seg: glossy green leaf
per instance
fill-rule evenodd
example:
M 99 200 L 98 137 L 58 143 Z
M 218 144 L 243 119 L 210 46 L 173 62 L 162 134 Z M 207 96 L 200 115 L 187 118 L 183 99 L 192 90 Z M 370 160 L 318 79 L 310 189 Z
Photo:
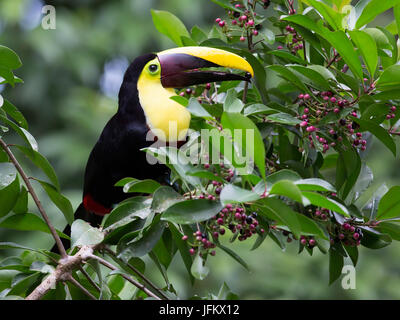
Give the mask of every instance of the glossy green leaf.
M 289 180 L 281 180 L 272 185 L 272 186 L 269 192 L 271 194 L 273 194 L 287 197 L 298 202 L 302 204 L 303 203 L 302 199 L 302 195 L 300 190 L 296 184 Z
M 391 188 L 390 188 L 388 192 L 384 195 L 380 201 L 376 218 L 378 220 L 400 217 L 400 199 L 399 194 L 400 190 L 400 186 L 395 186 Z
M 205 262 L 199 254 L 197 254 L 193 262 L 191 269 L 191 274 L 197 279 L 202 280 L 206 278 L 209 272 L 209 269 L 206 265 L 205 267 Z
M 238 113 L 230 113 L 224 112 L 221 120 L 224 130 L 231 130 L 231 136 L 233 131 L 233 135 L 234 141 L 237 136 L 234 130 L 239 129 L 241 133 L 239 137 L 242 146 L 246 152 L 246 158 L 248 159 L 254 156 L 254 161 L 258 168 L 262 177 L 265 179 L 265 149 L 263 140 L 261 135 L 256 125 L 248 118 Z M 254 140 L 247 143 L 248 136 L 247 133 L 252 131 Z M 237 139 L 235 142 L 238 143 Z
M 154 24 L 158 31 L 163 34 L 167 36 L 174 42 L 179 46 L 183 45 L 181 38 L 183 36 L 190 38 L 190 36 L 185 26 L 181 21 L 181 20 L 171 13 L 166 11 L 156 10 L 151 9 L 151 12 Z
M 294 125 L 301 123 L 301 120 L 298 119 L 289 114 L 285 113 L 274 113 L 276 114 L 269 115 L 265 118 L 268 120 L 275 123 L 279 123 L 283 124 Z
M 52 185 L 44 181 L 43 181 L 36 179 L 41 185 L 51 200 L 58 208 L 63 214 L 69 224 L 72 224 L 74 220 L 74 212 L 71 204 L 69 200 L 65 197 Z
M 9 48 L 2 45 L 0 45 L 0 65 L 9 69 L 15 69 L 19 68 L 22 64 L 20 59 L 16 53 L 14 51 Z
M 378 60 L 378 55 L 377 48 L 376 44 L 374 40 L 369 34 L 362 31 L 355 30 L 353 31 L 349 31 L 352 40 L 358 48 L 363 58 L 369 72 L 372 78 L 373 78 L 377 66 Z
M 77 219 L 72 223 L 71 228 L 71 247 L 89 245 L 94 245 L 102 242 L 104 238 L 104 234 L 98 229 L 93 227 L 87 222 L 80 219 Z
M 204 221 L 209 219 L 215 216 L 223 207 L 220 202 L 203 199 L 195 199 L 193 200 L 188 200 L 176 203 L 169 207 L 162 215 L 162 220 L 164 220 L 180 224 L 189 224 Z
M 328 182 L 324 180 L 316 178 L 310 178 L 306 179 L 302 179 L 294 182 L 299 188 L 302 191 L 313 191 L 332 192 L 336 192 L 336 189 Z
M 386 1 L 378 0 L 371 0 L 364 8 L 361 14 L 356 23 L 356 28 L 358 29 L 370 22 L 378 15 L 398 4 L 398 0 L 384 0 Z
M 223 188 L 221 192 L 220 197 L 221 202 L 225 205 L 229 203 L 237 203 L 252 202 L 257 200 L 260 198 L 258 194 L 252 191 L 244 189 L 241 188 L 231 184 L 228 184 Z
M 316 206 L 328 209 L 346 216 L 349 216 L 349 213 L 346 207 L 334 200 L 320 194 L 312 192 L 307 191 L 303 191 L 302 194 L 305 197 L 310 201 L 310 203 Z

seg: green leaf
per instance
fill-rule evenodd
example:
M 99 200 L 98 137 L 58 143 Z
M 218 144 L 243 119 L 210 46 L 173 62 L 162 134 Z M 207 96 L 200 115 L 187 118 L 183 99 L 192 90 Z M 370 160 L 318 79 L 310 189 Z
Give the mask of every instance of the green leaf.
M 72 223 L 71 228 L 71 247 L 89 245 L 94 245 L 102 242 L 104 238 L 104 234 L 97 228 L 92 227 L 89 223 L 80 219 L 77 219 Z
M 329 284 L 331 284 L 337 280 L 341 275 L 344 263 L 344 257 L 335 250 L 332 247 L 329 251 Z
M 273 44 L 275 41 L 275 35 L 273 31 L 265 27 L 260 30 L 260 34 L 264 37 L 265 41 L 269 44 Z
M 63 214 L 67 221 L 70 225 L 73 223 L 74 219 L 74 212 L 71 204 L 69 200 L 65 197 L 52 185 L 44 181 L 43 181 L 36 179 L 35 180 L 39 182 L 51 200 L 58 208 Z
M 376 44 L 374 40 L 369 34 L 362 31 L 355 30 L 353 31 L 349 31 L 352 40 L 358 48 L 363 58 L 369 72 L 373 79 L 377 65 L 378 61 L 378 55 L 377 48 Z
M 328 41 L 337 51 L 349 67 L 353 74 L 357 76 L 359 79 L 363 79 L 363 75 L 361 63 L 355 50 L 353 45 L 344 32 L 340 30 L 333 32 L 326 28 L 321 25 L 323 24 L 317 24 L 307 16 L 303 15 L 292 15 L 283 18 L 283 20 L 297 24 L 313 31 Z
M 172 205 L 183 200 L 184 200 L 184 198 L 172 188 L 167 186 L 161 186 L 161 187 L 157 189 L 153 195 L 153 200 L 151 205 L 151 209 L 155 212 L 157 213 L 161 213 L 163 212 Z
M 262 177 L 265 179 L 265 149 L 263 140 L 261 135 L 256 125 L 248 118 L 238 113 L 230 113 L 224 112 L 222 116 L 221 120 L 224 130 L 231 130 L 231 134 L 237 144 L 241 139 L 240 144 L 245 150 L 247 159 L 249 159 L 249 155 L 254 157 L 254 161 L 258 168 Z M 248 144 L 246 140 L 252 136 L 246 135 L 249 131 L 253 133 L 254 142 L 250 140 Z M 242 132 L 239 136 L 235 133 L 235 129 L 238 129 Z
M 271 194 L 273 194 L 287 197 L 296 201 L 302 204 L 303 203 L 302 199 L 302 195 L 300 190 L 297 186 L 296 184 L 289 180 L 280 180 L 280 181 L 273 184 L 269 192 Z
M 301 228 L 300 221 L 299 223 L 298 217 L 295 211 L 294 211 L 282 201 L 276 198 L 268 198 L 260 200 L 263 205 L 261 213 L 265 214 L 269 218 L 273 220 L 277 220 L 287 226 L 293 233 L 297 238 L 300 236 Z
M 212 118 L 212 117 L 207 111 L 207 110 L 203 108 L 196 98 L 192 97 L 191 97 L 188 104 L 187 108 L 192 115 L 199 117 L 208 118 Z
M 386 91 L 387 90 L 393 90 L 397 88 L 397 91 L 400 85 L 400 65 L 393 65 L 385 69 L 378 79 L 376 83 L 377 89 Z
M 37 151 L 33 149 L 22 146 L 16 145 L 17 148 L 22 152 L 39 168 L 46 174 L 50 181 L 56 188 L 58 190 L 60 190 L 59 182 L 56 174 L 53 168 L 47 159 Z
M 302 194 L 305 197 L 310 201 L 310 203 L 316 206 L 328 209 L 346 216 L 348 217 L 349 213 L 346 207 L 334 200 L 320 194 L 312 192 L 307 191 L 303 191 Z
M 154 222 L 143 232 L 143 236 L 139 239 L 135 239 L 121 246 L 119 243 L 118 250 L 118 258 L 127 261 L 133 257 L 141 257 L 149 253 L 157 243 L 160 239 L 164 231 L 165 227 L 165 223 L 158 220 Z
M 336 190 L 331 184 L 324 180 L 316 178 L 311 178 L 307 179 L 302 179 L 294 182 L 299 188 L 302 191 L 313 191 L 332 192 L 336 192 Z
M 371 0 L 364 8 L 361 14 L 356 23 L 356 28 L 358 29 L 370 22 L 378 15 L 398 4 L 398 0 L 384 0 L 386 1 L 378 0 Z
M 232 88 L 227 91 L 227 92 L 225 100 L 223 106 L 225 112 L 236 113 L 240 113 L 242 110 L 244 106 L 243 102 L 239 99 L 237 97 L 237 93 L 235 89 L 236 88 Z
M 192 27 L 191 31 L 191 35 L 192 39 L 196 41 L 198 43 L 200 43 L 206 40 L 207 39 L 207 35 L 206 34 L 202 29 L 195 25 L 195 26 Z
M 0 121 L 1 121 L 12 128 L 16 133 L 22 137 L 33 150 L 38 151 L 38 145 L 36 141 L 32 135 L 25 129 L 21 127 L 20 127 L 10 120 L 4 116 L 0 114 Z
M 247 270 L 250 271 L 250 269 L 247 263 L 237 254 L 232 250 L 230 248 L 226 247 L 221 244 L 217 242 L 216 245 L 235 260 L 240 264 Z
M 380 201 L 376 218 L 378 220 L 400 217 L 400 197 L 399 199 L 400 186 L 395 186 L 391 188 L 390 188 L 388 192 L 382 197 Z
M 328 70 L 321 68 L 323 69 L 318 69 L 313 66 L 306 67 L 302 66 L 290 65 L 289 67 L 293 70 L 300 74 L 301 78 L 304 78 L 304 82 L 309 84 L 314 87 L 320 90 L 331 90 L 331 86 L 326 78 L 327 74 L 326 71 Z M 323 75 L 320 73 L 323 72 Z
M 9 69 L 16 69 L 23 65 L 20 59 L 16 53 L 12 50 L 7 47 L 0 45 L 0 65 Z
M 192 282 L 193 284 L 193 277 L 191 273 L 192 259 L 192 258 L 189 252 L 189 247 L 186 241 L 182 240 L 182 236 L 183 236 L 175 226 L 175 225 L 171 223 L 168 225 L 173 237 L 175 243 L 178 248 L 179 251 L 181 256 L 189 275 Z
M 18 176 L 15 176 L 13 181 L 10 184 L 8 177 L 2 177 L 6 180 L 2 180 L 5 182 L 0 182 L 2 184 L 4 183 L 9 185 L 0 189 L 0 217 L 2 217 L 8 214 L 14 207 L 17 202 L 19 196 L 20 190 L 20 185 Z M 3 164 L 6 164 L 4 163 L 0 163 L 0 168 L 2 167 L 4 168 Z
M 183 46 L 181 37 L 184 36 L 189 38 L 190 35 L 185 26 L 181 21 L 181 20 L 171 13 L 167 11 L 155 10 L 152 9 L 151 11 L 153 22 L 158 31 L 163 34 L 167 36 L 174 42 L 179 46 Z
M 283 124 L 294 125 L 301 123 L 301 120 L 298 119 L 289 114 L 285 113 L 276 113 L 266 117 L 266 119 L 275 123 L 279 123 Z
M 176 203 L 169 207 L 162 215 L 161 219 L 180 224 L 189 224 L 204 221 L 214 217 L 217 213 L 223 209 L 223 207 L 220 202 L 203 199 L 195 199 L 193 200 L 188 200 Z
M 123 185 L 123 192 L 128 193 L 152 193 L 158 188 L 161 186 L 158 182 L 151 179 L 139 180 L 132 178 L 132 180 Z
M 354 119 L 356 122 L 360 124 L 360 131 L 368 131 L 370 132 L 376 137 L 392 152 L 395 157 L 396 155 L 396 145 L 393 139 L 387 131 L 387 130 L 372 121 L 359 119 Z
M 396 222 L 396 223 L 391 222 L 387 221 L 383 221 L 381 222 L 380 222 L 377 228 L 380 232 L 388 234 L 391 238 L 395 240 L 400 241 L 400 224 Z
M 284 66 L 280 65 L 271 65 L 267 67 L 267 68 L 279 74 L 280 77 L 290 82 L 303 92 L 306 92 L 312 94 L 308 88 L 290 69 Z
M 116 208 L 112 210 L 110 214 L 108 215 L 104 225 L 105 230 L 112 230 L 127 224 L 138 218 L 144 219 L 150 214 L 151 210 L 150 211 L 151 199 L 144 197 L 135 197 L 126 200 L 120 203 Z
M 344 27 L 342 23 L 345 14 L 340 12 L 336 11 L 324 3 L 320 1 L 312 0 L 308 0 L 308 1 L 323 17 L 334 30 L 342 30 Z
M 209 272 L 209 269 L 206 265 L 205 267 L 205 262 L 199 254 L 197 254 L 193 262 L 191 269 L 191 274 L 197 279 L 202 280 L 206 278 Z
M 0 163 L 0 191 L 8 186 L 16 179 L 17 175 L 17 171 L 15 167 L 12 163 L 5 162 L 1 162 L 3 163 Z
M 202 186 L 200 179 L 198 177 L 190 176 L 186 175 L 186 171 L 187 172 L 193 171 L 194 167 L 190 162 L 190 158 L 187 156 L 180 150 L 174 147 L 166 147 L 156 148 L 151 147 L 142 149 L 149 153 L 162 163 L 166 164 L 170 168 L 176 171 L 176 172 L 182 180 L 193 186 L 198 187 Z
M 4 100 L 4 102 L 1 107 L 5 112 L 17 122 L 19 126 L 27 130 L 28 130 L 28 124 L 25 118 L 21 112 L 12 104 L 7 100 Z
M 0 227 L 9 229 L 25 231 L 39 231 L 47 233 L 51 233 L 46 223 L 40 218 L 36 215 L 31 213 L 26 213 L 24 214 L 18 214 L 12 215 L 6 218 L 0 222 Z
M 322 238 L 327 240 L 328 238 L 327 237 L 320 226 L 313 220 L 299 213 L 296 213 L 297 218 L 299 223 L 300 223 L 301 233 L 304 235 L 309 235 L 318 236 Z
M 300 64 L 305 65 L 308 63 L 304 60 L 286 51 L 280 50 L 273 50 L 266 53 L 269 54 L 276 56 L 285 60 Z
M 257 200 L 260 198 L 259 195 L 252 191 L 244 189 L 241 188 L 231 184 L 228 184 L 223 188 L 221 192 L 220 197 L 221 202 L 225 205 L 229 203 L 235 203 L 252 202 Z

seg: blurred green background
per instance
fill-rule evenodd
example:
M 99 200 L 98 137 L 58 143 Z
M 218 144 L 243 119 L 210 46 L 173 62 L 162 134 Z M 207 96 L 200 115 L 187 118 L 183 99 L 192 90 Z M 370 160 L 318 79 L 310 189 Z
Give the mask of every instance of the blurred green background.
M 81 189 L 86 160 L 104 125 L 117 108 L 117 96 L 123 73 L 131 60 L 140 54 L 169 48 L 174 46 L 170 40 L 158 33 L 152 23 L 150 8 L 168 10 L 181 18 L 189 29 L 196 24 L 208 31 L 217 17 L 225 15 L 223 10 L 209 0 L 128 0 L 116 1 L 94 0 L 54 1 L 32 0 L 0 0 L 0 43 L 14 49 L 20 56 L 24 65 L 16 73 L 26 82 L 13 88 L 0 86 L 1 93 L 24 113 L 30 125 L 30 132 L 38 139 L 40 151 L 52 162 L 59 177 L 63 192 L 76 207 L 81 201 Z M 343 290 L 339 281 L 328 287 L 328 257 L 315 250 L 312 258 L 305 252 L 297 255 L 297 244 L 290 243 L 285 253 L 268 239 L 256 251 L 250 251 L 252 243 L 242 243 L 231 246 L 252 267 L 252 272 L 248 272 L 223 252 L 218 251 L 216 256 L 207 261 L 212 271 L 204 281 L 199 281 L 192 287 L 178 254 L 168 272 L 180 297 L 187 298 L 194 294 L 205 295 L 209 292 L 216 293 L 224 280 L 241 299 L 400 299 L 400 246 L 396 241 L 386 248 L 375 251 L 361 247 L 357 276 L 357 290 Z M 375 177 L 373 188 L 385 183 L 389 186 L 400 184 L 399 162 L 379 142 L 374 141 L 365 158 Z M 53 242 L 49 235 L 0 229 L 0 241 L 12 241 L 31 246 L 50 248 Z M 46 3 L 56 7 L 56 30 L 44 30 L 41 26 L 42 8 Z M 48 200 L 46 195 L 37 187 L 40 196 L 56 226 L 62 230 L 65 223 L 62 215 Z M 162 285 L 162 280 L 153 264 L 148 262 L 146 274 Z M 376 24 L 386 25 L 393 17 L 389 14 L 380 17 Z M 41 174 L 26 162 L 30 174 L 37 176 Z M 12 136 L 7 138 L 10 143 L 16 138 Z M 10 252 L 0 252 L 0 257 Z

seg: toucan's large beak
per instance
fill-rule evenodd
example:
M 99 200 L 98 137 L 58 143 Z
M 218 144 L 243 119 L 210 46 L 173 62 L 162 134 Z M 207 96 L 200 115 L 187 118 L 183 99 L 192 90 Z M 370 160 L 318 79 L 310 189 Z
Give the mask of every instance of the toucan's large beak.
M 161 82 L 164 87 L 180 88 L 193 85 L 219 81 L 238 80 L 250 81 L 250 79 L 254 74 L 252 67 L 247 61 L 238 55 L 224 50 L 207 47 L 181 47 L 163 51 L 157 54 L 161 67 Z M 246 72 L 245 76 L 231 73 L 215 71 L 199 70 L 205 68 L 213 68 L 215 67 L 222 67 L 241 70 Z

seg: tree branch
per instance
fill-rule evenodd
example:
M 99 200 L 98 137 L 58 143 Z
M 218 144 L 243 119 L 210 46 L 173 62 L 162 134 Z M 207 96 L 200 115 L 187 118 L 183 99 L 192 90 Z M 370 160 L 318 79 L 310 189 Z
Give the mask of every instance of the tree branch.
M 143 274 L 133 266 L 131 264 L 127 263 L 124 264 L 130 269 L 139 277 L 148 284 L 148 286 L 152 288 L 155 292 L 163 298 L 163 299 L 168 300 L 168 297 L 158 288 Z M 106 247 L 104 247 L 104 249 L 106 252 L 108 254 L 113 258 L 119 261 L 121 260 L 116 256 L 115 252 L 110 249 Z
M 70 282 L 83 292 L 83 293 L 91 299 L 93 300 L 97 300 L 98 299 L 94 296 L 84 287 L 75 279 L 74 279 L 72 275 L 69 275 L 68 281 Z
M 120 273 L 121 276 L 125 279 L 144 292 L 148 295 L 158 300 L 162 300 L 159 297 L 149 290 L 142 284 L 138 282 L 129 276 L 123 273 Z M 90 257 L 91 258 L 98 260 L 99 262 L 108 268 L 112 270 L 120 270 L 112 264 L 98 256 L 92 254 Z
M 95 246 L 84 246 L 73 256 L 68 256 L 59 260 L 59 263 L 57 267 L 47 278 L 26 297 L 26 300 L 39 300 L 50 290 L 55 288 L 57 282 L 62 281 L 69 281 L 70 279 L 72 270 L 93 256 L 93 251 Z
M 55 240 L 61 256 L 63 258 L 67 258 L 68 256 L 59 236 L 58 235 L 54 227 L 51 223 L 44 209 L 33 188 L 27 176 L 18 161 L 5 142 L 0 138 L 0 145 L 7 154 L 24 181 L 26 186 L 32 197 L 42 216 L 49 228 L 52 235 Z

